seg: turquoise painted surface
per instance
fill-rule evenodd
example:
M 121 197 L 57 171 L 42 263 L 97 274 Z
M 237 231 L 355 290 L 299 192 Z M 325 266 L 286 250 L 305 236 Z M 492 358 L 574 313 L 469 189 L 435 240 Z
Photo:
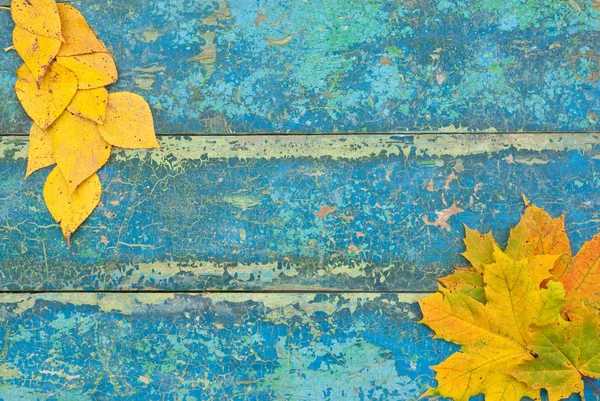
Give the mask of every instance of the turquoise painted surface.
M 80 294 L 46 294 L 0 300 L 0 349 L 2 353 L 0 368 L 0 399 L 4 401 L 123 400 L 287 400 L 291 401 L 384 400 L 416 401 L 427 387 L 435 383 L 429 366 L 435 365 L 457 350 L 455 346 L 433 338 L 428 329 L 417 323 L 418 309 L 415 304 L 406 304 L 398 295 L 364 294 L 345 295 L 313 294 L 196 295 L 172 294 L 164 300 L 138 299 L 130 294 L 94 294 L 84 297 Z M 586 389 L 586 401 L 598 400 L 600 395 L 590 385 Z
M 112 90 L 131 90 L 142 94 L 152 105 L 159 133 L 328 132 L 360 132 L 437 131 L 451 125 L 463 130 L 536 131 L 593 131 L 598 129 L 600 90 L 598 80 L 600 76 L 599 50 L 600 6 L 593 0 L 502 0 L 419 1 L 363 0 L 211 0 L 173 1 L 127 0 L 118 2 L 77 0 L 71 3 L 81 9 L 95 30 L 113 52 L 122 77 Z M 5 100 L 0 107 L 0 133 L 24 133 L 30 126 L 13 93 L 14 73 L 20 62 L 15 52 L 0 54 L 0 96 Z M 0 13 L 0 44 L 9 47 L 12 23 L 6 10 Z
M 600 5 L 597 0 L 458 0 L 454 1 L 390 0 L 177 0 L 75 0 L 75 4 L 112 51 L 119 67 L 120 81 L 110 89 L 142 93 L 152 107 L 158 133 L 163 134 L 163 151 L 117 154 L 100 173 L 104 191 L 101 205 L 75 236 L 68 250 L 43 204 L 41 190 L 47 170 L 24 181 L 26 140 L 6 137 L 27 132 L 30 123 L 13 94 L 14 73 L 20 62 L 14 51 L 0 54 L 0 283 L 0 401 L 167 400 L 416 400 L 434 380 L 431 368 L 456 350 L 417 323 L 420 315 L 413 299 L 435 289 L 435 279 L 465 262 L 459 255 L 464 224 L 482 231 L 492 230 L 502 244 L 523 208 L 522 194 L 555 215 L 566 212 L 567 231 L 575 250 L 600 229 L 600 146 L 598 136 L 453 136 L 364 136 L 293 138 L 288 143 L 274 137 L 236 138 L 181 137 L 172 135 L 204 133 L 366 133 L 415 131 L 598 132 L 600 88 Z M 8 12 L 0 10 L 0 43 L 10 46 L 12 26 Z M 183 294 L 178 290 L 254 290 L 250 293 Z M 298 290 L 340 290 L 338 294 L 286 292 Z M 586 400 L 600 400 L 600 395 L 588 385 Z M 57 292 L 29 294 L 27 290 L 53 290 Z
M 494 151 L 493 144 L 502 137 L 487 135 L 468 137 L 441 135 L 425 139 L 425 144 L 417 145 L 420 137 L 381 137 L 387 150 L 381 153 L 377 138 L 331 139 L 327 146 L 316 139 L 301 143 L 296 138 L 281 146 L 276 139 L 267 137 L 242 143 L 234 138 L 185 138 L 163 143 L 164 152 L 118 153 L 99 174 L 104 188 L 101 204 L 74 237 L 69 250 L 43 202 L 42 189 L 47 172 L 40 172 L 23 182 L 25 163 L 22 140 L 4 141 L 5 156 L 0 162 L 0 288 L 11 290 L 118 289 L 202 290 L 207 289 L 323 288 L 423 291 L 435 290 L 437 278 L 466 263 L 462 257 L 463 223 L 484 232 L 492 230 L 502 243 L 524 210 L 523 195 L 556 216 L 566 212 L 567 230 L 575 250 L 600 230 L 600 140 L 593 134 L 571 142 L 568 136 L 550 138 L 548 145 L 562 150 L 519 150 L 510 145 Z M 310 157 L 339 144 L 348 144 L 346 153 L 330 150 L 331 156 Z M 539 142 L 538 137 L 515 136 L 514 146 Z M 296 149 L 305 156 L 288 156 Z M 230 158 L 214 157 L 220 150 Z M 463 149 L 467 143 L 475 150 Z

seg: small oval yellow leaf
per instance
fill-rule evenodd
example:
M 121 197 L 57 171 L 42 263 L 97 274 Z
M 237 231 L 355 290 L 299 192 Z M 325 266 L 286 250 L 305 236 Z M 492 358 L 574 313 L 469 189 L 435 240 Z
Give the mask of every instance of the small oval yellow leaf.
M 45 167 L 55 164 L 52 146 L 52 135 L 48 133 L 48 131 L 42 129 L 34 123 L 30 129 L 29 138 L 29 145 L 26 178 L 34 172 Z
M 105 140 L 115 146 L 126 148 L 159 148 L 160 146 L 156 138 L 151 110 L 149 106 L 143 98 L 136 94 L 128 92 L 119 92 L 109 94 L 105 120 L 103 125 L 98 127 L 99 132 Z
M 40 81 L 47 71 L 51 63 L 56 56 L 61 45 L 60 41 L 56 39 L 48 38 L 34 34 L 16 25 L 13 31 L 13 37 L 14 47 L 17 52 L 24 61 L 25 65 L 29 68 L 36 82 Z
M 54 0 L 12 0 L 11 5 L 11 11 L 12 17 L 16 25 L 34 34 L 50 38 L 62 40 L 61 27 L 61 22 L 56 3 Z
M 21 66 L 17 71 L 17 80 L 15 87 L 17 96 L 26 112 L 40 128 L 45 129 L 53 123 L 61 114 L 66 108 L 74 96 L 77 90 L 77 78 L 75 74 L 57 63 L 53 62 L 49 67 L 48 71 L 38 85 L 34 76 L 26 65 Z
M 78 116 L 86 118 L 99 124 L 103 124 L 104 118 L 106 113 L 108 97 L 108 92 L 104 87 L 100 88 L 85 90 L 78 90 L 72 101 L 67 108 L 68 111 Z
M 77 9 L 70 5 L 65 3 L 58 3 L 57 5 L 62 25 L 62 33 L 64 37 L 64 42 L 59 52 L 59 56 L 70 56 L 87 54 L 100 52 L 109 53 L 103 42 L 98 39 L 87 23 L 83 15 Z
M 64 57 L 58 56 L 56 59 L 58 63 L 72 71 L 77 76 L 79 89 L 92 89 L 102 87 L 114 83 L 118 79 L 118 75 L 115 63 L 111 55 L 107 53 L 94 53 L 82 55 Z
M 63 235 L 69 245 L 71 236 L 93 211 L 100 201 L 102 188 L 101 183 L 97 174 L 94 174 L 87 179 L 72 193 L 68 209 L 66 209 L 61 222 L 61 227 Z
M 48 129 L 53 137 L 53 151 L 56 162 L 66 180 L 70 192 L 74 191 L 80 184 L 103 166 L 108 161 L 111 150 L 111 145 L 105 141 L 99 133 L 95 123 L 87 119 L 73 115 L 67 111 Z
M 98 204 L 101 196 L 101 184 L 97 174 L 94 174 L 87 179 L 70 195 L 68 185 L 59 168 L 57 167 L 52 170 L 47 179 L 43 191 L 44 199 L 49 210 L 56 222 L 60 222 L 63 234 L 68 243 L 72 233 L 79 227 L 92 212 Z

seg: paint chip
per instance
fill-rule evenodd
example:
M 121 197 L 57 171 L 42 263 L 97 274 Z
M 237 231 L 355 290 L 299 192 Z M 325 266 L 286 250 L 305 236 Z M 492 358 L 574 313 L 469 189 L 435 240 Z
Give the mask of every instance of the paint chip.
M 441 211 L 437 211 L 435 212 L 437 216 L 436 221 L 430 222 L 427 216 L 423 216 L 423 221 L 425 225 L 437 227 L 441 229 L 445 229 L 446 231 L 450 231 L 450 227 L 448 223 L 449 218 L 454 215 L 464 212 L 465 211 L 457 206 L 461 203 L 459 201 L 455 201 L 452 206 L 448 208 Z
M 333 213 L 336 209 L 336 207 L 332 206 L 324 205 L 320 207 L 320 210 L 314 215 L 320 218 L 324 218 L 331 213 Z

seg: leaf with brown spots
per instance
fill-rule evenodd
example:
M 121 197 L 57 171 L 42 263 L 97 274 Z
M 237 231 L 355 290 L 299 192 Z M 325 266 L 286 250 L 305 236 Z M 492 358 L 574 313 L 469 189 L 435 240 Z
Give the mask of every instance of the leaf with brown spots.
M 82 14 L 74 7 L 65 3 L 58 3 L 57 5 L 62 25 L 62 33 L 64 37 L 64 42 L 58 53 L 59 56 L 73 56 L 94 53 L 110 53 L 103 42 L 99 40 L 90 27 Z
M 82 14 L 70 4 L 57 4 L 52 0 L 13 0 L 11 9 L 16 26 L 13 32 L 14 47 L 26 63 L 17 72 L 16 93 L 24 109 L 34 122 L 30 132 L 30 143 L 26 177 L 37 170 L 56 163 L 57 167 L 50 173 L 44 188 L 44 198 L 52 215 L 61 225 L 63 234 L 68 244 L 73 233 L 91 213 L 100 201 L 101 185 L 96 172 L 109 160 L 112 144 L 127 148 L 159 148 L 150 107 L 141 96 L 125 92 L 109 95 L 105 87 L 115 82 L 119 76 L 114 61 L 107 48 L 94 33 Z
M 108 97 L 108 104 L 104 124 L 98 127 L 100 133 L 105 140 L 112 145 L 124 148 L 158 148 L 160 147 L 155 134 L 152 114 L 149 106 L 143 98 L 136 94 L 128 92 L 120 92 L 116 93 L 111 93 Z
M 15 87 L 17 96 L 26 112 L 40 128 L 45 129 L 51 125 L 62 113 L 66 108 L 73 98 L 77 90 L 77 78 L 74 73 L 54 62 L 50 66 L 46 74 L 38 85 L 34 76 L 26 65 L 21 66 L 17 72 L 17 80 Z
M 34 34 L 16 25 L 13 32 L 13 43 L 15 49 L 31 72 L 36 82 L 39 83 L 48 70 L 51 63 L 55 58 L 62 43 L 57 39 L 48 38 Z
M 76 116 L 66 110 L 57 121 L 48 129 L 53 138 L 53 152 L 55 160 L 65 179 L 70 192 L 74 192 L 79 185 L 103 166 L 109 159 L 112 146 L 102 138 L 95 123 L 87 119 Z
M 101 125 L 103 124 L 106 113 L 108 98 L 108 92 L 104 87 L 100 88 L 85 90 L 78 90 L 73 99 L 67 108 L 67 110 L 76 115 L 82 117 L 89 119 Z
M 56 59 L 58 63 L 71 71 L 77 76 L 79 89 L 92 89 L 106 86 L 116 82 L 118 78 L 118 74 L 115 63 L 111 55 L 107 53 L 94 53 L 74 56 L 58 56 Z
M 57 166 L 50 174 L 47 179 L 44 188 L 44 198 L 47 206 L 55 221 L 60 223 L 63 235 L 70 246 L 70 236 L 87 218 L 92 212 L 98 204 L 101 196 L 101 183 L 96 173 L 92 175 L 79 185 L 75 191 L 71 193 L 68 185 L 59 168 Z
M 54 0 L 12 0 L 11 5 L 11 11 L 12 17 L 16 25 L 36 35 L 54 39 L 63 40 L 61 29 L 61 22 L 56 3 Z
M 30 129 L 29 138 L 29 145 L 26 178 L 34 172 L 45 167 L 55 164 L 52 146 L 52 135 L 47 130 L 43 130 L 34 123 Z

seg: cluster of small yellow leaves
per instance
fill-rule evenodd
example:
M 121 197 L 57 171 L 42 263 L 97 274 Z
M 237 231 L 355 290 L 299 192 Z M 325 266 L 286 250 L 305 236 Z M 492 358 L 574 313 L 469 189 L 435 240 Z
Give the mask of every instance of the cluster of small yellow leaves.
M 425 395 L 436 395 L 464 401 L 475 395 L 484 394 L 487 401 L 517 401 L 524 397 L 540 399 L 540 389 L 546 389 L 550 401 L 564 399 L 575 393 L 584 394 L 584 380 L 600 379 L 600 233 L 585 244 L 573 258 L 564 223 L 564 217 L 553 218 L 543 209 L 529 204 L 519 223 L 512 229 L 505 251 L 501 250 L 491 233 L 485 234 L 466 228 L 466 251 L 463 255 L 470 262 L 471 267 L 458 269 L 450 276 L 440 279 L 439 291 L 420 301 L 423 318 L 421 322 L 435 331 L 436 337 L 461 345 L 461 350 L 434 368 L 438 386 L 429 390 Z
M 38 170 L 56 164 L 46 181 L 44 188 L 44 199 L 52 216 L 61 226 L 64 237 L 70 244 L 70 237 L 98 205 L 101 194 L 101 183 L 96 173 L 108 160 L 113 146 L 125 148 L 158 148 L 150 107 L 141 96 L 129 92 L 109 93 L 105 87 L 117 81 L 118 75 L 115 63 L 107 48 L 95 35 L 80 12 L 71 5 L 50 0 L 12 0 L 11 11 L 15 26 L 13 33 L 14 48 L 25 62 L 17 71 L 16 94 L 26 112 L 34 122 L 30 131 L 30 142 L 26 177 Z

